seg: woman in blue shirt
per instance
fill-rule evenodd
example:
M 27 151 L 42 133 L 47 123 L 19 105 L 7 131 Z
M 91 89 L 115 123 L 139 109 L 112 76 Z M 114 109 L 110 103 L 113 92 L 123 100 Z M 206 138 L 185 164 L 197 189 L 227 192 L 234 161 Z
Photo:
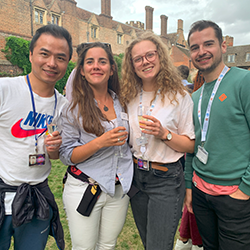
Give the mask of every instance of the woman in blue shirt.
M 117 67 L 111 51 L 110 45 L 97 42 L 86 44 L 80 54 L 73 83 L 72 96 L 72 100 L 68 107 L 63 111 L 63 127 L 62 138 L 63 142 L 60 151 L 60 158 L 65 165 L 69 165 L 67 172 L 67 178 L 63 194 L 63 199 L 69 225 L 73 249 L 115 249 L 116 241 L 125 221 L 129 200 L 128 193 L 131 187 L 133 172 L 133 167 L 132 156 L 127 141 L 129 129 L 127 116 L 119 101 L 119 96 L 120 88 L 117 71 Z

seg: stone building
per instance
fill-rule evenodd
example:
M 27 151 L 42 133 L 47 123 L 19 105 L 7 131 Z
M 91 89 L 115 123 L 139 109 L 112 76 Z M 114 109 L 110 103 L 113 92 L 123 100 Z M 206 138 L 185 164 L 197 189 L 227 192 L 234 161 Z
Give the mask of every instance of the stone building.
M 145 18 L 146 28 L 143 22 L 135 21 L 126 22 L 125 24 L 114 20 L 111 15 L 111 0 L 101 0 L 101 14 L 97 14 L 87 11 L 76 6 L 77 2 L 73 0 L 0 0 L 0 21 L 1 25 L 0 30 L 0 72 L 14 72 L 19 70 L 13 67 L 6 59 L 4 54 L 1 50 L 5 47 L 5 38 L 9 36 L 15 36 L 30 40 L 38 28 L 49 23 L 57 24 L 66 28 L 71 33 L 73 40 L 74 53 L 72 60 L 76 62 L 77 56 L 75 51 L 78 44 L 85 42 L 91 42 L 98 41 L 110 43 L 114 54 L 118 54 L 123 53 L 127 45 L 142 32 L 146 30 L 153 30 L 153 8 L 149 6 L 145 6 Z M 189 54 L 183 32 L 183 21 L 179 18 L 177 32 L 168 34 L 167 31 L 167 23 L 168 17 L 161 14 L 161 32 L 160 36 L 164 42 L 168 45 L 171 56 L 175 65 L 177 66 L 184 64 L 192 68 L 189 58 Z
M 245 69 L 250 70 L 250 45 L 234 46 L 233 45 L 233 37 L 226 36 L 224 39 L 225 39 L 227 46 L 227 52 L 223 55 L 223 59 L 225 63 L 228 67 L 237 67 Z

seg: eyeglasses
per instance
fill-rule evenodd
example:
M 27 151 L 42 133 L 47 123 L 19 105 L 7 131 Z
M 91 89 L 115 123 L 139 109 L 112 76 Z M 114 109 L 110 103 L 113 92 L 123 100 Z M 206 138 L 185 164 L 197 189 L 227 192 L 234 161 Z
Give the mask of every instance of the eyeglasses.
M 144 56 L 138 56 L 132 59 L 133 64 L 139 66 L 143 63 L 143 59 L 145 56 L 145 58 L 148 62 L 152 62 L 156 59 L 157 51 L 151 51 L 147 52 Z

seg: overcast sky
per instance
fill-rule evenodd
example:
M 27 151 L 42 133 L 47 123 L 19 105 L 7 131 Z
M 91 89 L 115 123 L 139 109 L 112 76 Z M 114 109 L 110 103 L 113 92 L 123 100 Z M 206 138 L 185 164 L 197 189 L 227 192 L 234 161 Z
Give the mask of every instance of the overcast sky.
M 168 16 L 168 21 L 167 32 L 172 33 L 177 31 L 177 20 L 182 19 L 184 23 L 184 34 L 186 39 L 191 24 L 200 19 L 211 20 L 217 23 L 222 29 L 224 36 L 228 35 L 234 37 L 234 45 L 250 45 L 250 16 L 249 12 L 250 8 L 250 0 L 111 0 L 111 15 L 115 21 L 118 21 L 124 23 L 127 21 L 142 21 L 145 25 L 145 6 L 147 5 L 154 8 L 153 17 L 153 30 L 156 34 L 160 34 L 160 15 L 164 15 Z M 101 14 L 101 0 L 76 0 L 78 7 L 97 14 Z

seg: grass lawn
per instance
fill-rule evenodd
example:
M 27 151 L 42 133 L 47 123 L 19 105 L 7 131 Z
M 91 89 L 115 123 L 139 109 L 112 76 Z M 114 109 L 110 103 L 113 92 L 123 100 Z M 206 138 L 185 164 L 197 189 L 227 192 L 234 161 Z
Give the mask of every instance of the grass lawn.
M 60 160 L 53 160 L 52 163 L 52 169 L 51 173 L 49 177 L 49 185 L 54 195 L 59 208 L 60 214 L 60 218 L 64 229 L 65 243 L 65 250 L 71 250 L 71 241 L 66 216 L 63 208 L 62 197 L 62 180 L 68 166 L 63 165 Z M 142 250 L 144 249 L 141 242 L 139 234 L 135 225 L 130 207 L 129 208 L 125 224 L 122 231 L 119 236 L 117 241 L 116 250 Z M 45 250 L 58 250 L 57 246 L 53 237 L 49 236 L 49 239 Z M 179 232 L 177 231 L 176 237 L 178 237 Z M 13 249 L 13 245 L 12 247 L 9 249 Z

